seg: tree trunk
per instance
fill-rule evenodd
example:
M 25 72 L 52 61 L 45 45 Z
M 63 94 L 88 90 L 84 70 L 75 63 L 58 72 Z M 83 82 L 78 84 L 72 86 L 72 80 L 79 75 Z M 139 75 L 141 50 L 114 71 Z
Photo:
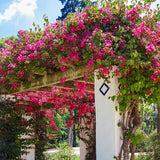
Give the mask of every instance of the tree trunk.
M 130 160 L 134 160 L 134 156 L 136 147 L 136 145 L 132 143 L 131 156 Z
M 140 126 L 142 122 L 139 111 L 138 101 L 136 100 L 132 100 L 134 101 L 131 101 L 130 105 L 126 111 L 126 112 L 123 116 L 123 122 L 122 126 L 123 136 L 123 142 L 121 150 L 118 157 L 119 160 L 129 160 L 130 144 L 131 143 L 132 143 L 131 139 L 129 138 L 129 134 L 133 135 Z M 132 152 L 132 158 L 131 160 L 135 159 L 134 158 L 135 146 L 133 146 L 133 148 L 131 152 Z M 123 158 L 122 156 L 123 154 Z
M 127 136 L 124 136 L 123 145 L 123 160 L 129 160 L 129 141 Z
M 159 136 L 160 132 L 160 106 L 158 102 L 157 103 L 157 108 L 158 112 L 157 119 L 157 133 Z
M 73 126 L 69 128 L 69 132 L 68 141 L 68 146 L 71 147 L 73 146 Z

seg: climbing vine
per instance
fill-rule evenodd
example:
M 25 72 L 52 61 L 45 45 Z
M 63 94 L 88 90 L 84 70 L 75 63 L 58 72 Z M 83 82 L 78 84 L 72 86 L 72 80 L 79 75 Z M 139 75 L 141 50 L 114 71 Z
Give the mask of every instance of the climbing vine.
M 36 153 L 35 158 L 39 160 L 44 158 L 43 157 L 43 153 L 45 150 L 44 146 L 48 143 L 50 139 L 55 138 L 53 137 L 49 136 L 53 134 L 56 135 L 58 129 L 56 124 L 54 123 L 53 118 L 56 114 L 57 113 L 53 110 L 41 111 L 38 109 L 41 107 L 30 102 L 30 104 L 23 103 L 19 103 L 19 101 L 15 99 L 13 100 L 6 99 L 2 98 L 0 102 L 0 120 L 1 124 L 0 129 L 0 155 L 1 159 L 8 160 L 18 160 L 22 159 L 22 156 L 28 153 L 29 149 L 36 149 Z M 53 129 L 49 132 L 48 133 L 48 128 L 52 128 Z
M 97 78 L 103 78 L 107 81 L 109 80 L 111 73 L 118 78 L 121 88 L 118 95 L 113 96 L 111 99 L 119 101 L 119 110 L 123 117 L 123 119 L 120 125 L 123 131 L 123 142 L 119 158 L 122 159 L 122 152 L 123 154 L 123 159 L 128 160 L 129 158 L 129 146 L 132 142 L 134 146 L 134 135 L 137 129 L 141 124 L 141 118 L 139 112 L 139 103 L 146 101 L 150 103 L 156 102 L 160 94 L 160 29 L 159 18 L 160 12 L 159 8 L 152 10 L 147 2 L 143 1 L 139 1 L 130 5 L 121 0 L 119 1 L 116 0 L 112 2 L 105 2 L 101 8 L 96 5 L 92 6 L 88 6 L 84 11 L 69 15 L 64 21 L 58 21 L 55 23 L 46 22 L 44 29 L 38 28 L 33 31 L 19 31 L 18 34 L 19 40 L 6 40 L 7 46 L 0 51 L 0 72 L 1 76 L 0 80 L 2 88 L 17 90 L 20 88 L 21 84 L 25 87 L 34 79 L 54 72 L 61 71 L 65 73 L 70 69 L 74 71 L 77 66 L 86 66 L 86 71 L 84 74 L 84 78 L 93 80 L 95 67 L 97 70 Z M 86 102 L 82 105 L 73 105 L 69 104 L 70 110 L 77 109 L 80 116 L 80 111 L 84 112 L 86 108 L 89 110 Z M 56 104 L 61 94 L 54 94 L 56 95 L 55 99 L 48 99 L 47 102 L 55 101 Z M 86 93 L 82 90 L 78 90 L 82 99 Z M 62 84 L 68 79 L 60 77 Z M 72 125 L 74 122 L 74 118 L 67 122 Z M 63 106 L 60 101 L 55 107 Z M 73 95 L 72 100 L 77 99 Z M 64 100 L 68 103 L 67 99 Z
M 94 97 L 94 93 L 90 91 L 89 90 L 85 91 L 85 88 L 89 89 L 89 87 L 93 86 L 93 85 L 82 82 L 75 81 L 74 86 L 75 84 L 76 88 L 68 89 L 63 88 L 59 87 L 53 87 L 47 91 L 39 91 L 25 92 L 18 94 L 15 95 L 19 100 L 26 101 L 30 103 L 30 105 L 39 106 L 43 107 L 44 108 L 54 110 L 55 115 L 58 111 L 63 117 L 63 114 L 65 114 L 66 109 L 70 112 L 68 119 L 66 122 L 66 127 L 71 127 L 75 124 L 79 124 L 76 130 L 77 135 L 80 139 L 86 143 L 87 153 L 86 157 L 89 157 L 86 159 L 95 159 L 95 114 Z M 50 113 L 53 113 L 49 110 L 45 112 L 42 112 L 49 118 L 51 124 L 46 128 L 50 127 L 54 127 L 55 130 L 59 130 L 58 129 L 53 119 L 53 115 Z M 28 109 L 26 110 L 30 112 L 30 108 L 26 108 Z M 38 129 L 40 134 L 40 128 L 36 128 Z M 43 117 L 43 114 L 38 115 Z M 44 127 L 45 126 L 42 126 L 42 131 Z M 33 110 L 32 108 L 32 112 L 34 113 Z

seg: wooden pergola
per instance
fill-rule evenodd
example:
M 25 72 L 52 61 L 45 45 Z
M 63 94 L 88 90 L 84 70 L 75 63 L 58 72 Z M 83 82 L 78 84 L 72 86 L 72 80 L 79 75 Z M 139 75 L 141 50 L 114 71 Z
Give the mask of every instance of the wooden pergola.
M 75 81 L 77 81 L 87 83 L 93 85 L 95 84 L 91 80 L 87 80 L 84 78 L 84 74 L 86 71 L 86 66 L 78 66 L 73 69 L 65 71 L 67 72 L 65 73 L 61 71 L 55 72 L 48 74 L 42 75 L 44 76 L 39 76 L 30 82 L 28 86 L 26 87 L 25 88 L 22 81 L 19 90 L 14 91 L 12 90 L 4 89 L 6 88 L 1 89 L 2 94 L 3 93 L 10 94 L 16 94 L 21 93 L 27 91 L 45 91 L 45 90 L 50 88 L 54 86 L 56 87 L 63 88 L 72 89 L 72 87 Z M 61 77 L 62 79 L 66 78 L 64 86 L 61 82 L 60 79 Z M 94 88 L 91 90 L 87 90 L 90 92 L 94 92 Z
M 42 91 L 46 92 L 54 86 L 59 88 L 74 89 L 75 86 L 73 85 L 75 81 L 83 82 L 88 84 L 92 86 L 92 89 L 85 88 L 85 91 L 88 92 L 95 93 L 96 118 L 96 154 L 97 160 L 101 160 L 112 159 L 113 157 L 114 156 L 119 154 L 119 150 L 122 143 L 122 139 L 120 138 L 122 135 L 120 127 L 117 126 L 117 124 L 121 119 L 119 113 L 115 111 L 115 106 L 119 106 L 117 102 L 114 102 L 109 99 L 110 96 L 116 95 L 119 89 L 119 86 L 117 77 L 112 77 L 111 75 L 110 82 L 112 83 L 108 83 L 103 80 L 105 79 L 97 79 L 96 75 L 95 78 L 94 82 L 92 81 L 86 80 L 84 77 L 84 73 L 87 71 L 86 66 L 79 66 L 67 71 L 66 72 L 66 73 L 60 71 L 47 74 L 43 76 L 37 76 L 39 77 L 35 79 L 27 86 L 29 87 L 24 87 L 23 83 L 22 81 L 21 86 L 19 90 L 15 92 L 13 91 L 8 91 L 7 93 L 4 87 L 3 92 L 11 95 L 13 94 L 17 94 L 22 93 L 26 91 Z M 80 145 L 80 160 L 85 160 L 86 149 L 85 145 L 81 140 Z M 60 80 L 61 77 L 62 79 L 66 78 L 65 84 L 63 86 Z M 26 160 L 35 160 L 30 158 Z M 107 152 L 106 151 L 106 147 L 107 149 L 108 147 Z M 62 94 L 64 93 L 59 93 Z
M 6 95 L 11 98 L 12 97 L 14 97 L 11 95 L 20 94 L 27 91 L 30 92 L 39 91 L 43 92 L 47 92 L 51 90 L 52 87 L 56 87 L 61 89 L 65 89 L 74 90 L 75 86 L 74 85 L 75 81 L 86 83 L 92 87 L 86 88 L 85 87 L 85 91 L 89 93 L 94 93 L 94 82 L 90 80 L 86 80 L 84 77 L 84 73 L 87 71 L 86 66 L 77 66 L 79 67 L 74 67 L 74 69 L 67 70 L 66 73 L 65 73 L 61 71 L 53 72 L 42 76 L 38 76 L 33 80 L 31 81 L 27 87 L 24 87 L 24 85 L 22 81 L 19 90 L 13 91 L 14 90 L 9 90 L 5 88 L 1 89 L 1 97 L 6 96 Z M 85 143 L 81 141 L 80 142 L 81 158 L 79 159 L 84 160 L 85 158 L 86 151 L 85 147 Z M 64 79 L 65 77 L 65 84 L 62 84 L 60 80 L 60 78 Z M 35 159 L 30 159 L 33 155 L 33 153 L 32 152 L 28 159 L 26 160 L 33 160 Z M 71 94 L 69 93 L 64 93 L 60 92 L 59 94 Z M 41 110 L 45 110 L 49 108 L 41 108 Z

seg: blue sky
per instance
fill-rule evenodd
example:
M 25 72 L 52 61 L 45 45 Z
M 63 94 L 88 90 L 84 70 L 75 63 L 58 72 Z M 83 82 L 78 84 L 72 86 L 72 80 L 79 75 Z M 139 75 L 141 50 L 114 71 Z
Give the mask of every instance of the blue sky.
M 32 26 L 33 22 L 42 26 L 43 22 L 43 16 L 45 13 L 48 17 L 50 22 L 55 22 L 57 17 L 60 15 L 61 15 L 61 13 L 60 9 L 63 7 L 60 1 L 58 0 L 0 0 L 0 38 L 5 38 L 14 35 L 16 36 L 18 31 L 21 30 L 29 30 Z M 160 0 L 156 0 L 156 3 L 160 3 Z M 154 8 L 157 5 L 153 5 Z
M 42 26 L 43 22 L 43 16 L 45 13 L 48 17 L 50 22 L 55 22 L 57 17 L 61 15 L 61 13 L 60 9 L 63 7 L 61 3 L 57 0 L 0 0 L 0 38 L 3 38 L 14 35 L 16 36 L 18 31 L 21 30 L 29 30 L 32 26 L 33 22 Z

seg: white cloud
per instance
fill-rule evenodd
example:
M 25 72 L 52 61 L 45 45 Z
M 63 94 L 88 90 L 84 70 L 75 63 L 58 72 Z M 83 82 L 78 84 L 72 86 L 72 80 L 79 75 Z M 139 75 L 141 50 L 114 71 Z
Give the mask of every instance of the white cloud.
M 17 1 L 13 1 L 12 4 L 11 3 L 7 9 L 6 8 L 3 14 L 1 12 L 0 15 L 0 23 L 4 20 L 8 21 L 12 19 L 12 17 L 13 17 L 17 14 L 15 13 L 20 13 L 20 15 L 24 15 L 34 17 L 34 11 L 37 7 L 36 1 L 38 0 L 19 0 Z

